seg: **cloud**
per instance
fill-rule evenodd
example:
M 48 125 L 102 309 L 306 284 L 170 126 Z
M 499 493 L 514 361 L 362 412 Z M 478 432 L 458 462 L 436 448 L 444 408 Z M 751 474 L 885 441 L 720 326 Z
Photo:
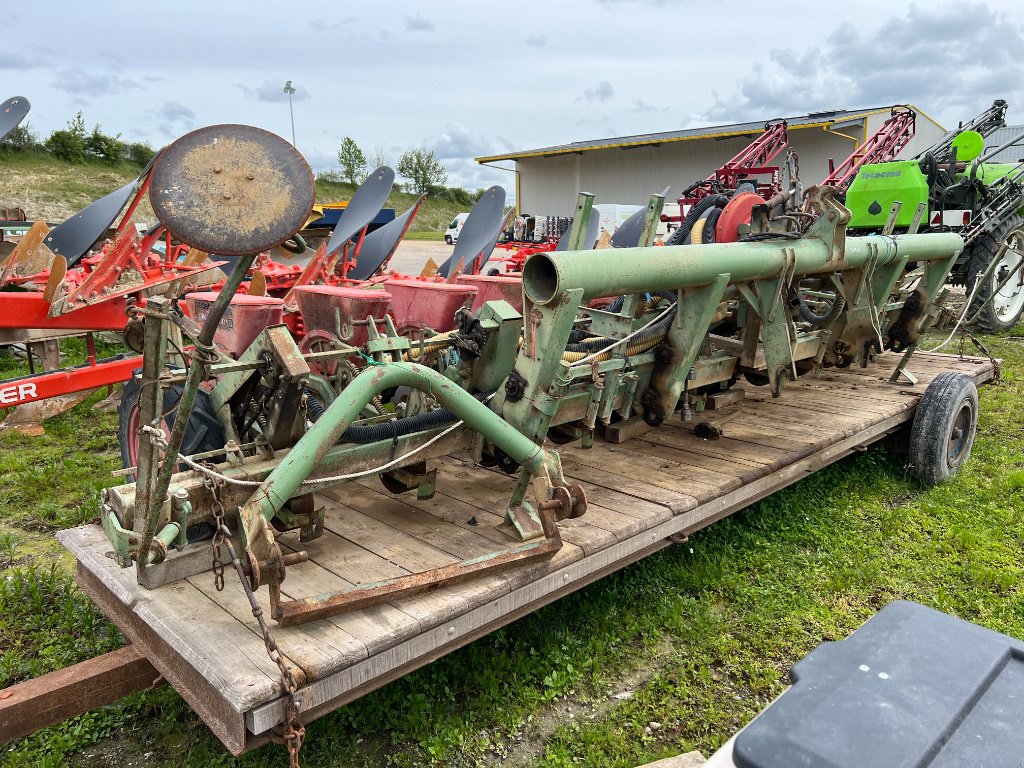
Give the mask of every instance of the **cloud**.
M 196 115 L 192 109 L 174 101 L 167 101 L 158 109 L 146 111 L 145 116 L 150 123 L 155 125 L 160 134 L 167 139 L 175 139 L 193 128 Z
M 539 48 L 543 48 L 547 46 L 546 36 L 542 34 L 538 34 L 534 35 L 531 35 L 526 38 L 526 44 L 532 47 Z
M 357 21 L 357 17 L 353 16 L 349 16 L 336 20 L 328 20 L 321 18 L 314 18 L 307 22 L 308 28 L 315 32 L 338 30 L 348 26 Z
M 409 31 L 419 32 L 424 31 L 434 31 L 435 27 L 431 21 L 420 14 L 413 16 L 405 16 L 403 21 L 405 29 Z
M 603 80 L 598 83 L 596 87 L 592 88 L 587 88 L 582 92 L 582 97 L 587 103 L 602 102 L 606 102 L 614 96 L 614 90 L 609 81 Z
M 632 100 L 630 107 L 630 111 L 639 113 L 650 112 L 665 111 L 669 108 L 655 106 L 647 103 L 641 99 L 637 98 Z
M 51 84 L 55 88 L 77 97 L 99 97 L 121 93 L 142 87 L 134 80 L 113 74 L 95 74 L 79 70 L 59 70 Z
M 267 102 L 288 102 L 288 95 L 284 90 L 284 83 L 280 81 L 273 81 L 269 80 L 254 88 L 238 83 L 234 84 L 252 99 Z M 304 86 L 292 84 L 296 91 L 292 96 L 293 101 L 303 101 L 309 98 L 309 92 Z
M 171 122 L 179 121 L 191 124 L 195 119 L 196 115 L 193 110 L 175 101 L 166 101 L 158 112 L 159 118 Z
M 791 49 L 776 49 L 769 52 L 769 63 L 756 66 L 724 100 L 714 93 L 715 103 L 699 118 L 704 121 L 730 122 L 834 108 L 853 108 L 913 102 L 953 123 L 985 108 L 997 97 L 1019 102 L 1024 92 L 1019 76 L 1019 51 L 1024 50 L 1024 28 L 1013 18 L 978 2 L 966 5 L 910 6 L 903 16 L 894 16 L 874 26 L 839 25 L 816 47 L 797 52 Z
M 461 158 L 470 158 L 494 154 L 496 150 L 495 143 L 491 140 L 471 133 L 465 125 L 458 123 L 448 125 L 445 130 L 435 141 L 432 148 L 441 160 Z M 506 141 L 499 139 L 500 143 L 506 145 L 502 148 L 510 149 Z
M 0 50 L 0 70 L 25 70 L 33 68 L 41 63 L 40 59 L 9 51 Z

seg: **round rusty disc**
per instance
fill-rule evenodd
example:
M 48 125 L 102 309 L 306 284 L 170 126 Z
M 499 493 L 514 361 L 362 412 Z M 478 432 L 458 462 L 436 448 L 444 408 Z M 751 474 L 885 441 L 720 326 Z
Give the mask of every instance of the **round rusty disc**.
M 264 251 L 287 240 L 305 224 L 314 202 L 314 179 L 311 169 L 299 152 L 287 141 L 265 130 L 246 125 L 226 124 L 202 128 L 185 135 L 162 151 L 151 169 L 150 200 L 157 218 L 176 238 L 193 247 L 218 255 L 237 256 Z

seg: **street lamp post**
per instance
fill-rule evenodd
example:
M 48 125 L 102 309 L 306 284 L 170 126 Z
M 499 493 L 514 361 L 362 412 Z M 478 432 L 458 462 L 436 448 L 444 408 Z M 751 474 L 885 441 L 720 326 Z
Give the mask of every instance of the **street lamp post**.
M 284 92 L 288 95 L 289 101 L 289 108 L 291 121 L 292 139 L 293 146 L 296 146 L 295 136 L 294 115 L 292 103 L 292 95 L 296 93 L 296 89 L 292 85 L 292 81 L 288 80 L 284 86 Z

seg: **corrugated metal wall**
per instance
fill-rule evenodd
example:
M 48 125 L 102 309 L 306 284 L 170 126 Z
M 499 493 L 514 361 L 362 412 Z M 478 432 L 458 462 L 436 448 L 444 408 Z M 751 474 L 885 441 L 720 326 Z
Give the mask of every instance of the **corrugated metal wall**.
M 985 139 L 985 152 L 1010 142 L 1018 136 L 1024 133 L 1024 124 L 1015 126 L 1007 126 L 997 130 Z M 987 162 L 1015 163 L 1024 161 L 1024 139 L 1015 145 L 998 153 L 991 158 Z
M 689 184 L 706 177 L 753 140 L 756 134 L 722 140 L 697 139 L 626 149 L 591 150 L 577 154 L 517 159 L 519 175 L 519 211 L 536 215 L 572 215 L 578 191 L 595 193 L 596 202 L 644 205 L 651 194 L 671 185 L 673 197 Z M 853 139 L 817 128 L 790 130 L 790 145 L 799 155 L 801 177 L 806 185 L 816 183 L 828 176 L 828 162 L 830 157 L 839 163 L 857 146 Z M 919 115 L 917 122 L 917 136 L 910 146 L 928 146 L 944 133 L 940 127 Z M 869 134 L 884 122 L 887 114 L 868 118 Z M 863 127 L 850 127 L 843 131 L 859 140 L 863 137 Z

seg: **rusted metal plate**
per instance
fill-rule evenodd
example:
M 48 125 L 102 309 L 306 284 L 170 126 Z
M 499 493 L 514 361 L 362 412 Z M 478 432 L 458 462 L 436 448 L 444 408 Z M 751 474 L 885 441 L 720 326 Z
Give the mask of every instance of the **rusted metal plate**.
M 211 126 L 188 133 L 166 148 L 155 162 L 151 174 L 150 200 L 157 217 L 174 236 L 193 247 L 218 255 L 237 256 L 263 251 L 284 242 L 304 225 L 314 203 L 314 181 L 311 169 L 298 151 L 285 140 L 269 132 L 250 126 L 229 124 Z
M 30 102 L 24 97 L 12 97 L 0 104 L 0 139 L 2 139 L 21 123 L 30 110 Z

